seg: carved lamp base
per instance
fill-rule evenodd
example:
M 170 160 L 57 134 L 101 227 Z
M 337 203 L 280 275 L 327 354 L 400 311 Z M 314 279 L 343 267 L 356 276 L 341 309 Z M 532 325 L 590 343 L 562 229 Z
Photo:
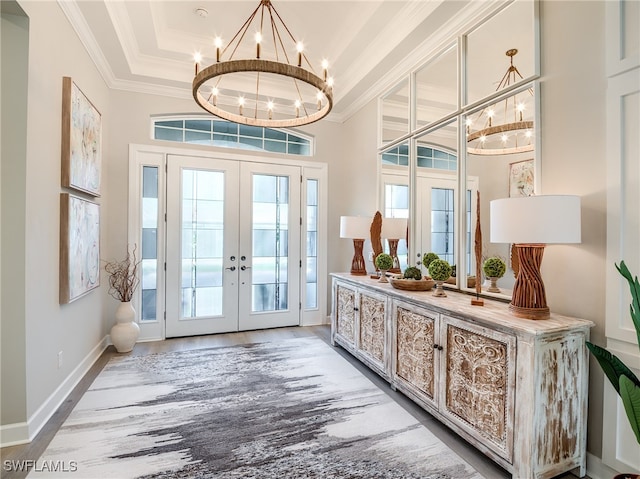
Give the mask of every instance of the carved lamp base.
M 402 273 L 400 266 L 399 259 L 397 255 L 397 251 L 399 239 L 388 239 L 390 253 L 389 253 L 393 260 L 393 265 L 391 269 L 389 269 L 389 273 Z
M 541 275 L 540 270 L 545 244 L 518 244 L 517 250 L 519 267 L 517 278 L 514 286 L 512 299 L 509 308 L 514 315 L 521 318 L 534 320 L 549 319 L 550 315 L 550 311 L 547 305 L 546 298 L 545 287 Z
M 354 256 L 352 260 L 351 271 L 349 272 L 353 275 L 365 275 L 367 274 L 365 262 L 363 254 L 364 239 L 353 239 L 354 249 Z

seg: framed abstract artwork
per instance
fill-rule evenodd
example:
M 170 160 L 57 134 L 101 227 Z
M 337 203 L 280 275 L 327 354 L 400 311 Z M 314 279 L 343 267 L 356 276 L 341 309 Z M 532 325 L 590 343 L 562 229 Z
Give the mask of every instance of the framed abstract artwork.
M 534 194 L 534 159 L 529 159 L 509 164 L 509 197 L 513 197 L 530 196 Z
M 94 196 L 100 196 L 101 164 L 101 114 L 73 81 L 70 77 L 63 77 L 62 134 L 62 186 L 72 188 Z
M 60 304 L 68 303 L 83 296 L 93 289 L 99 286 L 100 254 L 100 208 L 98 204 L 67 193 L 61 193 L 60 201 L 61 215 L 60 238 Z

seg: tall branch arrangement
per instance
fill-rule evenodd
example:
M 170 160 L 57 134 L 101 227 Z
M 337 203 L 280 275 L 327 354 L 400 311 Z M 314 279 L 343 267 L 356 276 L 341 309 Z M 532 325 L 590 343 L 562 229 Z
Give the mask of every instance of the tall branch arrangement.
M 122 302 L 130 302 L 135 291 L 139 284 L 139 280 L 137 271 L 140 261 L 137 261 L 136 254 L 136 246 L 134 245 L 132 252 L 127 251 L 126 259 L 119 261 L 107 261 L 104 267 L 109 276 L 109 294 Z

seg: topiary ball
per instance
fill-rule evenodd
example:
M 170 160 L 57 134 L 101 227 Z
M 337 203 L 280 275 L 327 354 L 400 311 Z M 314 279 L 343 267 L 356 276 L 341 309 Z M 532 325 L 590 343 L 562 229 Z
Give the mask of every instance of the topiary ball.
M 419 268 L 415 267 L 407 267 L 404 272 L 403 278 L 407 279 L 411 279 L 420 280 L 422 279 L 422 273 Z
M 439 259 L 434 259 L 430 264 L 428 269 L 430 277 L 436 281 L 446 281 L 450 277 L 452 272 L 452 268 L 450 264 L 445 260 Z
M 380 270 L 387 271 L 393 267 L 393 259 L 390 255 L 385 253 L 381 253 L 376 257 L 375 262 L 376 267 Z
M 439 259 L 439 257 L 436 253 L 430 252 L 423 256 L 422 264 L 428 269 L 429 266 L 432 261 L 436 259 Z
M 497 257 L 490 257 L 484 261 L 483 266 L 483 271 L 485 275 L 489 278 L 501 278 L 505 274 L 506 270 L 506 264 L 501 258 Z

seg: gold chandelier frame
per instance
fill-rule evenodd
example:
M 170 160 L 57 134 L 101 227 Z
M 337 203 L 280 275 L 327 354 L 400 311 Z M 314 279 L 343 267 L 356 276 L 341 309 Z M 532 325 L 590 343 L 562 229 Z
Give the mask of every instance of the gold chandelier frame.
M 486 137 L 490 137 L 501 133 L 516 132 L 515 138 L 516 142 L 515 146 L 500 148 L 486 148 L 468 147 L 467 152 L 471 154 L 485 156 L 513 154 L 533 151 L 535 145 L 531 141 L 527 144 L 521 145 L 517 144 L 517 132 L 522 131 L 532 131 L 534 126 L 534 122 L 530 120 L 522 120 L 522 110 L 519 110 L 517 116 L 519 116 L 518 120 L 513 122 L 496 125 L 492 125 L 492 119 L 488 115 L 488 125 L 477 131 L 471 132 L 468 124 L 467 129 L 467 143 Z M 505 54 L 510 58 L 510 64 L 506 72 L 500 81 L 496 89 L 498 91 L 517 81 L 516 74 L 520 79 L 524 79 L 513 62 L 513 57 L 518 53 L 518 49 L 508 49 Z M 510 108 L 508 104 L 510 96 L 502 100 L 505 104 L 505 112 Z M 516 109 L 516 92 L 513 96 L 514 110 Z M 486 108 L 480 111 L 478 116 L 481 117 L 485 114 Z M 531 88 L 526 90 L 533 96 Z
M 327 65 L 323 64 L 323 77 L 318 76 L 302 50 L 301 42 L 297 42 L 269 0 L 261 0 L 258 6 L 223 51 L 217 45 L 216 62 L 199 71 L 199 63 L 196 59 L 196 73 L 192 83 L 193 98 L 200 107 L 212 114 L 229 121 L 247 125 L 273 128 L 294 127 L 313 123 L 327 116 L 333 107 L 333 97 L 332 78 L 327 78 Z M 265 102 L 260 93 L 260 74 L 271 74 L 293 79 L 295 94 L 295 118 L 273 118 L 273 101 Z M 244 97 L 238 107 L 238 114 L 219 105 L 217 98 L 218 86 L 223 76 L 236 73 L 256 73 L 256 83 L 255 94 L 249 107 L 244 108 Z M 260 28 L 256 35 L 256 58 L 248 59 L 232 59 L 235 53 L 256 16 L 260 10 Z M 260 58 L 262 53 L 261 44 L 266 9 L 272 38 L 276 61 Z M 281 35 L 277 25 L 278 19 L 298 51 L 298 65 L 291 64 Z M 316 100 L 317 110 L 310 112 L 309 101 L 305 102 L 302 95 L 299 81 L 318 90 Z M 215 79 L 216 83 L 210 95 L 204 95 L 201 90 L 205 83 Z M 221 62 L 221 56 L 233 45 L 233 49 L 229 59 Z M 301 67 L 304 59 L 311 69 Z M 253 109 L 253 116 L 248 116 L 243 113 Z M 279 47 L 286 61 L 280 61 Z M 261 117 L 257 112 L 266 112 L 267 117 Z M 260 107 L 263 103 L 271 105 L 265 109 Z

